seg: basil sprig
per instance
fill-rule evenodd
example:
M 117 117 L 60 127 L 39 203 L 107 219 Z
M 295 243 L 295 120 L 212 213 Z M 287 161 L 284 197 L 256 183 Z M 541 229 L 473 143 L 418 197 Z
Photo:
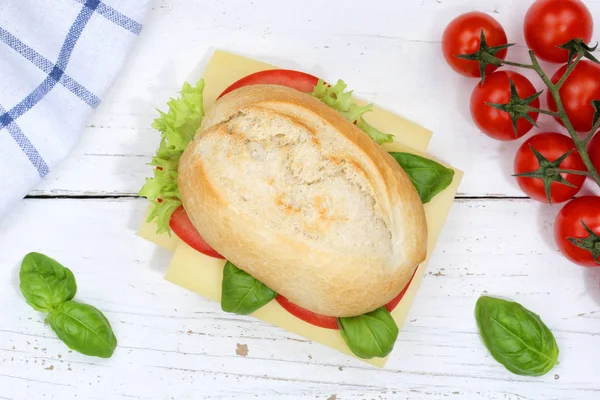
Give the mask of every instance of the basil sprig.
M 28 304 L 38 311 L 48 313 L 47 321 L 52 329 L 63 342 L 71 349 L 86 355 L 106 358 L 111 357 L 117 345 L 117 340 L 107 319 L 99 310 L 91 306 L 73 301 L 77 288 L 75 278 L 72 272 L 53 259 L 45 255 L 33 252 L 26 255 L 22 262 L 20 272 L 20 288 Z
M 409 153 L 399 152 L 390 152 L 390 154 L 398 162 L 408 175 L 413 183 L 418 192 L 423 204 L 430 202 L 435 196 L 445 189 L 451 184 L 454 177 L 454 170 L 446 167 L 430 159 Z
M 244 271 L 238 268 L 228 260 L 224 267 L 222 286 L 222 293 L 221 306 L 223 311 L 244 315 L 250 314 L 254 312 L 270 302 L 276 297 L 277 293 Z
M 385 357 L 392 351 L 399 332 L 399 329 L 390 313 L 385 306 L 360 316 L 339 318 L 337 320 L 341 335 L 343 339 L 352 352 L 357 356 L 364 359 L 370 359 L 376 357 Z
M 540 376 L 549 372 L 558 362 L 559 350 L 553 334 L 537 315 L 517 303 L 487 296 L 481 296 L 476 303 L 475 314 L 481 338 L 493 357 L 507 369 L 515 374 L 529 376 Z
M 27 303 L 36 310 L 43 312 L 49 312 L 62 303 L 71 299 L 75 296 L 77 289 L 76 282 L 72 272 L 53 259 L 42 254 L 33 252 L 28 254 L 24 257 L 20 271 L 20 289 L 25 298 Z

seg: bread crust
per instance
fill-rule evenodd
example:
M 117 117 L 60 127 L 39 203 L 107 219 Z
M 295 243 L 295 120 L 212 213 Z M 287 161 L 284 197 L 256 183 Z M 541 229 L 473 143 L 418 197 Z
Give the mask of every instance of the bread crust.
M 311 96 L 282 86 L 254 85 L 238 89 L 222 97 L 207 111 L 202 126 L 181 157 L 178 181 L 182 202 L 193 224 L 208 244 L 234 264 L 294 303 L 313 312 L 330 316 L 345 317 L 363 314 L 387 304 L 406 286 L 416 267 L 425 260 L 427 249 L 427 226 L 423 205 L 410 179 L 396 161 L 381 147 L 337 112 Z M 274 170 L 273 165 L 286 165 L 290 171 Z M 276 141 L 283 137 L 283 144 Z

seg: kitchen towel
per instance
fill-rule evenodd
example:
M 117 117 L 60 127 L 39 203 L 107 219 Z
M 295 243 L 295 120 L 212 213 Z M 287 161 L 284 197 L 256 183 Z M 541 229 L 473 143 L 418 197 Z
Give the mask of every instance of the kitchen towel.
M 80 135 L 89 116 L 98 105 L 121 68 L 142 30 L 141 22 L 149 4 L 148 0 L 0 0 L 0 218 L 5 215 L 10 206 L 22 198 L 45 177 L 54 166 L 66 157 Z

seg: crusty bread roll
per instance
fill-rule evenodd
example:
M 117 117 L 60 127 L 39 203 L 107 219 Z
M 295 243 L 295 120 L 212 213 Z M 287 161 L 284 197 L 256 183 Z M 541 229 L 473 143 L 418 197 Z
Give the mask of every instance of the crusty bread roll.
M 311 96 L 286 87 L 267 85 L 254 85 L 237 89 L 218 100 L 206 113 L 202 126 L 181 157 L 179 168 L 179 185 L 182 202 L 193 224 L 208 244 L 234 264 L 295 304 L 319 314 L 342 317 L 359 315 L 383 306 L 397 296 L 406 285 L 415 269 L 426 257 L 427 230 L 423 205 L 408 176 L 392 157 L 364 133 L 346 120 L 337 112 Z

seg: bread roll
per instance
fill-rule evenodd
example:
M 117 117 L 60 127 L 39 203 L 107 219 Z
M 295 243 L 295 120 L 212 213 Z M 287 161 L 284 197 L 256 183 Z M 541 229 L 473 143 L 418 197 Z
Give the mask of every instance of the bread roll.
M 202 126 L 181 157 L 178 181 L 182 202 L 193 224 L 208 244 L 234 264 L 292 302 L 315 313 L 339 317 L 359 315 L 383 306 L 397 296 L 406 285 L 415 269 L 426 258 L 427 232 L 424 208 L 410 179 L 394 159 L 363 132 L 347 121 L 337 112 L 311 96 L 286 87 L 267 85 L 254 85 L 237 89 L 218 100 L 206 113 Z

